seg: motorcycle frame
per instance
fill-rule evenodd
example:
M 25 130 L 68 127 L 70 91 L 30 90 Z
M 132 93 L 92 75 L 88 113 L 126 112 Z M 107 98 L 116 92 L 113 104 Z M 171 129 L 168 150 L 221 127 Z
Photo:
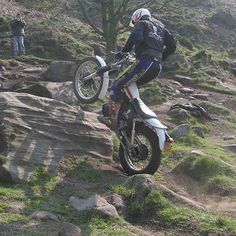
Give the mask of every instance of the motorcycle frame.
M 157 135 L 159 140 L 159 147 L 161 151 L 163 151 L 165 147 L 166 137 L 166 131 L 167 127 L 162 124 L 157 118 L 151 118 L 145 119 L 142 118 L 138 119 L 133 119 L 132 131 L 131 136 L 131 145 L 133 145 L 134 141 L 135 130 L 135 126 L 137 121 L 143 122 L 146 126 L 153 130 Z M 139 91 L 136 83 L 135 82 L 131 82 L 128 86 L 124 88 L 124 91 L 127 97 L 131 100 L 136 98 L 140 98 Z M 109 82 L 109 75 L 108 71 L 104 73 L 103 74 L 103 85 L 98 97 L 103 98 L 106 94 L 108 90 Z M 100 56 L 96 56 L 97 61 L 98 61 L 101 66 L 101 67 L 106 66 L 106 62 Z

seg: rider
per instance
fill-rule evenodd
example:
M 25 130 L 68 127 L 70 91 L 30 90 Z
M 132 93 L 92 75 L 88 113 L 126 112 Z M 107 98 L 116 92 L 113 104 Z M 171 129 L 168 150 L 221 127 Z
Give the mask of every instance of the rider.
M 115 129 L 117 121 L 117 115 L 120 108 L 120 98 L 121 90 L 132 82 L 136 82 L 138 87 L 147 83 L 152 80 L 159 75 L 162 69 L 162 61 L 163 61 L 176 50 L 176 43 L 173 37 L 161 22 L 153 19 L 148 9 L 140 8 L 134 12 L 131 18 L 130 26 L 134 27 L 126 43 L 121 52 L 117 53 L 116 56 L 117 59 L 121 59 L 124 54 L 131 51 L 134 45 L 137 63 L 125 77 L 119 80 L 114 81 L 111 87 L 110 95 L 109 112 L 109 117 L 99 117 L 99 120 L 110 128 Z

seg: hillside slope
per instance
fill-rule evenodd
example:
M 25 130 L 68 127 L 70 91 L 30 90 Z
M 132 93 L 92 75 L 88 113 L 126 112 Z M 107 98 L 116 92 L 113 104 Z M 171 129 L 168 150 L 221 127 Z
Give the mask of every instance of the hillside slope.
M 174 149 L 172 153 L 163 157 L 161 167 L 153 177 L 142 177 L 135 182 L 123 172 L 117 159 L 118 141 L 114 136 L 113 141 L 114 148 L 113 161 L 92 158 L 91 156 L 68 156 L 62 160 L 56 173 L 50 173 L 42 166 L 36 168 L 30 180 L 7 183 L 0 178 L 0 235 L 15 236 L 28 236 L 57 235 L 66 221 L 82 229 L 82 235 L 173 235 L 177 236 L 198 235 L 236 235 L 236 123 L 236 46 L 236 5 L 234 0 L 221 0 L 217 1 L 207 0 L 175 0 L 167 4 L 165 8 L 159 10 L 162 0 L 152 6 L 152 14 L 164 23 L 173 33 L 178 41 L 178 50 L 165 64 L 162 76 L 141 89 L 141 95 L 146 104 L 156 113 L 161 121 L 168 126 L 169 131 L 175 139 Z M 82 18 L 74 18 L 76 9 L 70 9 L 73 0 L 67 1 L 59 0 L 57 9 L 48 7 L 55 1 L 34 1 L 24 0 L 12 1 L 0 0 L 1 7 L 0 28 L 0 65 L 6 70 L 0 72 L 1 84 L 24 82 L 29 78 L 26 69 L 41 69 L 40 73 L 35 70 L 29 81 L 40 82 L 42 70 L 46 70 L 52 60 L 69 60 L 78 61 L 94 52 L 104 55 L 104 43 L 102 38 L 95 34 Z M 27 53 L 26 57 L 11 58 L 9 30 L 9 24 L 16 12 L 23 13 L 27 22 L 26 35 L 26 43 Z M 71 196 L 85 199 L 98 193 L 111 202 L 119 213 L 119 218 L 113 218 L 96 211 L 79 212 L 70 205 Z M 204 108 L 211 119 L 206 119 L 181 108 L 169 110 L 174 104 L 197 104 Z M 55 216 L 33 218 L 31 214 L 37 211 L 47 211 Z M 99 104 L 85 105 L 76 103 L 86 110 L 95 111 L 100 110 Z M 119 43 L 121 46 L 127 33 L 121 36 Z M 0 171 L 5 159 L 4 155 L 0 160 Z M 183 127 L 187 127 L 188 131 L 184 133 Z M 183 132 L 182 136 L 178 137 L 179 132 Z M 130 180 L 132 185 L 126 185 Z

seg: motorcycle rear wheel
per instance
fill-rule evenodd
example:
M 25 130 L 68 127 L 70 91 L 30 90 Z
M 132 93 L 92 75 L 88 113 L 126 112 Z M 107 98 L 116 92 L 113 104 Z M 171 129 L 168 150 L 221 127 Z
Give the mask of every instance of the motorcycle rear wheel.
M 120 143 L 119 153 L 120 161 L 121 165 L 126 173 L 130 175 L 139 174 L 154 174 L 158 169 L 160 165 L 161 159 L 161 152 L 159 146 L 159 141 L 157 136 L 154 131 L 147 127 L 142 124 L 135 127 L 135 133 L 134 144 L 132 148 L 128 148 L 125 139 L 122 140 L 123 145 Z M 127 134 L 128 138 L 130 138 L 130 130 Z M 124 149 L 123 144 L 125 147 Z
M 74 92 L 77 98 L 81 103 L 90 104 L 96 102 L 101 91 L 103 84 L 103 78 L 97 75 L 96 75 L 88 80 L 84 80 L 84 78 L 91 74 L 95 72 L 100 68 L 101 68 L 101 65 L 98 60 L 94 57 L 88 57 L 83 60 L 77 68 L 74 78 L 73 83 Z

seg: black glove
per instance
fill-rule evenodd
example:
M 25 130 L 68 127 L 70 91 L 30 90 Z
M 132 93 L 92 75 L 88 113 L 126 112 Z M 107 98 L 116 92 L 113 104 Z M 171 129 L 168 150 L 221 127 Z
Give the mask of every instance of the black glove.
M 117 52 L 115 55 L 115 59 L 120 60 L 126 55 L 124 53 L 120 51 L 121 52 Z

